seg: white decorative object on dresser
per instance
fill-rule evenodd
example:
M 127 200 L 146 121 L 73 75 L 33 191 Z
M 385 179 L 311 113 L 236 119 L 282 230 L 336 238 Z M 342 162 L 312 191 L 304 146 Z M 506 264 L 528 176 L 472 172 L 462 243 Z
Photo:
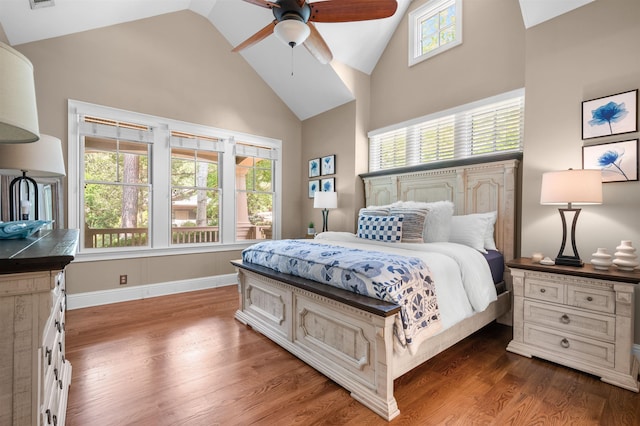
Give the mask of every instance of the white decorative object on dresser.
M 2 342 L 0 349 L 0 425 L 64 425 L 69 384 L 71 380 L 71 365 L 65 358 L 65 325 L 66 297 L 64 267 L 75 257 L 78 234 L 76 230 L 43 230 L 26 239 L 0 240 L 0 338 Z
M 590 263 L 580 267 L 535 265 L 529 258 L 520 258 L 507 263 L 513 278 L 513 340 L 509 343 L 507 350 L 529 357 L 535 356 L 598 376 L 602 381 L 637 392 L 640 388 L 638 380 L 639 362 L 632 352 L 635 314 L 634 309 L 635 289 L 640 281 L 640 271 L 626 272 L 614 270 L 606 271 L 595 269 Z

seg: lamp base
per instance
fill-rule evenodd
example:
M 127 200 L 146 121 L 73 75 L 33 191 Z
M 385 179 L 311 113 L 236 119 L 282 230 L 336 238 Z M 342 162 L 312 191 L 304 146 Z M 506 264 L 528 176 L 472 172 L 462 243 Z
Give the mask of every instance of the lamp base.
M 570 266 L 578 267 L 582 267 L 584 266 L 584 262 L 578 257 L 574 256 L 558 256 L 555 260 L 555 264 L 557 265 Z

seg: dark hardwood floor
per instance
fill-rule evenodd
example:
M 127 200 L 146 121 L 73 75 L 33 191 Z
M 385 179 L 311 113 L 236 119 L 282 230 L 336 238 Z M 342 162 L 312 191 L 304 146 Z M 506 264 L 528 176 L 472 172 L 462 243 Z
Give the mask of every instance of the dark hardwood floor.
M 70 311 L 67 315 L 67 357 L 74 367 L 67 412 L 67 424 L 82 426 L 101 425 L 280 425 L 383 425 L 388 423 L 351 398 L 349 393 L 261 335 L 232 318 L 239 302 L 236 286 Z M 511 336 L 511 328 L 497 324 L 492 324 L 395 381 L 395 393 L 401 413 L 392 425 L 640 425 L 640 395 L 606 384 L 589 375 L 537 359 L 530 359 L 507 352 L 505 348 Z

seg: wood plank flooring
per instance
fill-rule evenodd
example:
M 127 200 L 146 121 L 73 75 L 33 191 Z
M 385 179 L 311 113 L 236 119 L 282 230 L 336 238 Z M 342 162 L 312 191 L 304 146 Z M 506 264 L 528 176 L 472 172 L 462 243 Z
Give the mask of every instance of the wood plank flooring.
M 74 366 L 67 413 L 67 424 L 73 426 L 172 425 L 383 425 L 388 423 L 351 398 L 349 393 L 258 333 L 232 318 L 239 302 L 236 286 L 215 289 L 70 311 L 67 315 L 67 357 Z M 589 375 L 537 359 L 530 359 L 505 351 L 512 332 L 509 327 L 492 324 L 395 381 L 395 394 L 401 413 L 392 425 L 640 425 L 640 395 L 606 384 Z

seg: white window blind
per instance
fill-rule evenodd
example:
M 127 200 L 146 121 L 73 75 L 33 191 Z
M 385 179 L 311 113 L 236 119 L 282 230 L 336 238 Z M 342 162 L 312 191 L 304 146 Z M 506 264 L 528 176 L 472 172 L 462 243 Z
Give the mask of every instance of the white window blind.
M 524 88 L 514 91 L 384 128 L 369 133 L 369 172 L 408 166 L 487 155 L 522 151 L 524 135 Z

